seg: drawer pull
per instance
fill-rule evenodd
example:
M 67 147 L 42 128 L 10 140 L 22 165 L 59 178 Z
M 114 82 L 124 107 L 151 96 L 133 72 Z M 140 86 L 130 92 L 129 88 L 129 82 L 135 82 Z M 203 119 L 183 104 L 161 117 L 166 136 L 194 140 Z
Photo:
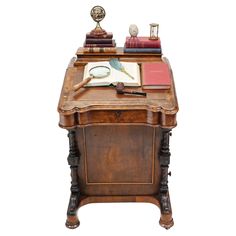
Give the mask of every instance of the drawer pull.
M 116 111 L 115 114 L 116 118 L 119 119 L 121 115 L 121 111 Z

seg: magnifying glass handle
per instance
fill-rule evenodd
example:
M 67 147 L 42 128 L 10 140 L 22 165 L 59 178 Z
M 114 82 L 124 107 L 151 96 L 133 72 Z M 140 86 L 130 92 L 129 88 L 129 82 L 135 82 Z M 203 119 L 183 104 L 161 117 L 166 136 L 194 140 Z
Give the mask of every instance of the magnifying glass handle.
M 83 87 L 85 85 L 90 82 L 93 77 L 91 76 L 89 77 L 88 77 L 84 80 L 79 83 L 77 83 L 77 84 L 73 86 L 73 90 L 76 91 Z

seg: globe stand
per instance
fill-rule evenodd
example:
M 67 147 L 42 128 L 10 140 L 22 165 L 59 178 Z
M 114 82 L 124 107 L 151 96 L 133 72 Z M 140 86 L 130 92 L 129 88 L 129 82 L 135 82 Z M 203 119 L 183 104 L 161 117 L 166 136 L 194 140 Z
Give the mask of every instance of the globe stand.
M 99 36 L 105 37 L 107 34 L 107 32 L 103 29 L 101 27 L 98 21 L 96 26 L 95 29 L 93 29 L 90 33 L 90 35 L 93 35 L 95 37 L 101 37 Z
M 91 35 L 95 37 L 105 37 L 107 36 L 107 32 L 101 28 L 100 23 L 104 18 L 106 14 L 106 13 L 103 7 L 99 6 L 94 6 L 91 10 L 90 14 L 92 18 L 97 24 L 95 28 L 96 29 L 94 29 L 90 32 L 90 36 Z

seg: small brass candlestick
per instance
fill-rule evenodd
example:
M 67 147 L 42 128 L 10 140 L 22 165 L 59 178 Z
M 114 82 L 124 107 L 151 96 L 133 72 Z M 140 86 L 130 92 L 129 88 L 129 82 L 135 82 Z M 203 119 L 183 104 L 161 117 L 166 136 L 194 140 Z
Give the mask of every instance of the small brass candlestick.
M 106 35 L 107 33 L 106 31 L 102 29 L 100 25 L 100 20 L 101 22 L 104 18 L 106 14 L 106 13 L 103 7 L 99 6 L 94 6 L 91 10 L 90 14 L 92 18 L 97 24 L 94 30 L 91 31 L 90 34 L 97 37 Z
M 158 34 L 159 28 L 159 24 L 155 23 L 151 23 L 150 26 L 150 35 L 149 39 L 152 40 L 158 40 Z

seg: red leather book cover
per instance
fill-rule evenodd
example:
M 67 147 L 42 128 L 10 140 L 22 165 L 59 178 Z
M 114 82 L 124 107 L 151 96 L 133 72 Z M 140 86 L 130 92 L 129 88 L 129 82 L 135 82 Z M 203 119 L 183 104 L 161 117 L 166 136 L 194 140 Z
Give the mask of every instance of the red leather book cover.
M 171 82 L 171 76 L 169 68 L 167 64 L 163 62 L 145 62 L 147 63 L 142 63 L 142 87 L 145 89 L 166 89 L 170 88 Z
M 126 40 L 125 47 L 130 48 L 161 48 L 161 44 L 160 39 L 156 40 L 150 40 L 149 37 L 126 37 Z

